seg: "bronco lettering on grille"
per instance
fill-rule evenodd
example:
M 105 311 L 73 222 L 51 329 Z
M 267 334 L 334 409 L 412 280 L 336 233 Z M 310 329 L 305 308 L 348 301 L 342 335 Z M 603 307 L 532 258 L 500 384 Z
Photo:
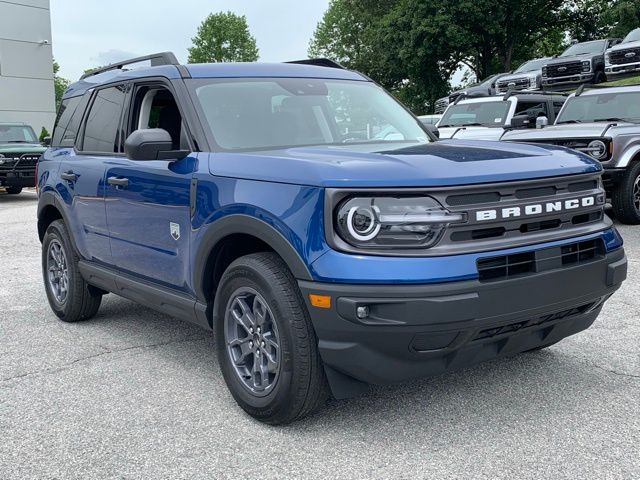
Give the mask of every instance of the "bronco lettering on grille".
M 547 213 L 560 212 L 564 210 L 571 210 L 583 207 L 591 207 L 596 205 L 596 196 L 589 196 L 581 198 L 533 204 L 522 206 L 507 207 L 500 209 L 481 210 L 476 212 L 476 221 L 484 221 L 513 218 L 536 215 Z

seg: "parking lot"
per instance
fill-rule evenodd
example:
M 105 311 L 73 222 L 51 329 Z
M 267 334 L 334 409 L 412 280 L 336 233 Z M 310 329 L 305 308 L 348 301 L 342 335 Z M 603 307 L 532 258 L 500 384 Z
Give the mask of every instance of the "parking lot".
M 367 396 L 347 401 L 333 401 L 317 415 L 286 427 L 269 427 L 252 420 L 236 406 L 219 372 L 212 335 L 113 295 L 107 296 L 97 317 L 84 323 L 63 324 L 49 309 L 41 283 L 40 248 L 36 231 L 36 196 L 31 191 L 17 196 L 0 195 L 0 240 L 4 278 L 0 287 L 0 478 L 263 478 L 640 478 L 640 300 L 637 290 L 640 277 L 640 228 L 621 226 L 629 259 L 629 279 L 610 302 L 592 328 L 549 349 L 402 386 L 373 389 Z

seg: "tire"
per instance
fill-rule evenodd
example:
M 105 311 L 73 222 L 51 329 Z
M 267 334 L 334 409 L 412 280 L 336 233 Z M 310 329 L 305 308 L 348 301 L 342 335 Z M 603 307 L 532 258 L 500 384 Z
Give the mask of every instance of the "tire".
M 593 79 L 593 84 L 599 84 L 604 82 L 607 80 L 604 72 L 599 70 L 598 72 L 597 70 Z
M 60 319 L 66 322 L 73 322 L 86 320 L 94 316 L 97 312 L 101 303 L 102 295 L 99 291 L 85 282 L 78 269 L 78 262 L 79 258 L 72 245 L 65 223 L 61 220 L 56 220 L 50 224 L 45 233 L 42 246 L 42 270 L 46 294 L 51 308 Z
M 293 277 L 283 260 L 274 253 L 256 253 L 236 259 L 224 273 L 219 285 L 216 297 L 216 320 L 215 329 L 218 359 L 226 383 L 234 399 L 244 411 L 261 422 L 272 424 L 286 424 L 306 416 L 324 405 L 328 397 L 328 387 L 317 346 L 317 339 L 306 307 Z
M 13 195 L 16 194 L 20 194 L 22 191 L 22 187 L 14 186 L 10 187 L 6 187 L 6 192 Z
M 620 183 L 613 191 L 611 197 L 613 210 L 617 219 L 624 224 L 636 225 L 640 224 L 640 162 L 635 162 L 628 167 Z

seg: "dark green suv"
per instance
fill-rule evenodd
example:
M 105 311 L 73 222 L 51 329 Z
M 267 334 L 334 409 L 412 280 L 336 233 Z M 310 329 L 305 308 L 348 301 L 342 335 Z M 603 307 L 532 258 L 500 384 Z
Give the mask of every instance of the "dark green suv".
M 0 123 L 0 187 L 4 187 L 8 194 L 19 194 L 23 187 L 35 187 L 36 165 L 41 155 L 46 149 L 39 141 L 32 127 L 22 123 Z

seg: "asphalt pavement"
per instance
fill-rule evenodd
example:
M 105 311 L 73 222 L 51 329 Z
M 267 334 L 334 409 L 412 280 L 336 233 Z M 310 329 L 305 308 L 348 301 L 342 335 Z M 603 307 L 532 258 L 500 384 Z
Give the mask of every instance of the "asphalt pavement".
M 361 398 L 331 402 L 316 415 L 286 427 L 263 426 L 243 413 L 228 393 L 217 363 L 212 334 L 113 295 L 106 296 L 97 317 L 84 323 L 64 324 L 50 311 L 43 290 L 40 267 L 40 248 L 36 228 L 36 196 L 30 192 L 15 196 L 0 194 L 0 243 L 3 278 L 0 282 L 0 479 L 203 478 L 313 478 L 482 478 L 539 478 L 639 479 L 640 469 L 640 227 L 620 226 L 629 259 L 629 279 L 608 303 L 593 327 L 548 349 L 401 386 L 376 388 Z

